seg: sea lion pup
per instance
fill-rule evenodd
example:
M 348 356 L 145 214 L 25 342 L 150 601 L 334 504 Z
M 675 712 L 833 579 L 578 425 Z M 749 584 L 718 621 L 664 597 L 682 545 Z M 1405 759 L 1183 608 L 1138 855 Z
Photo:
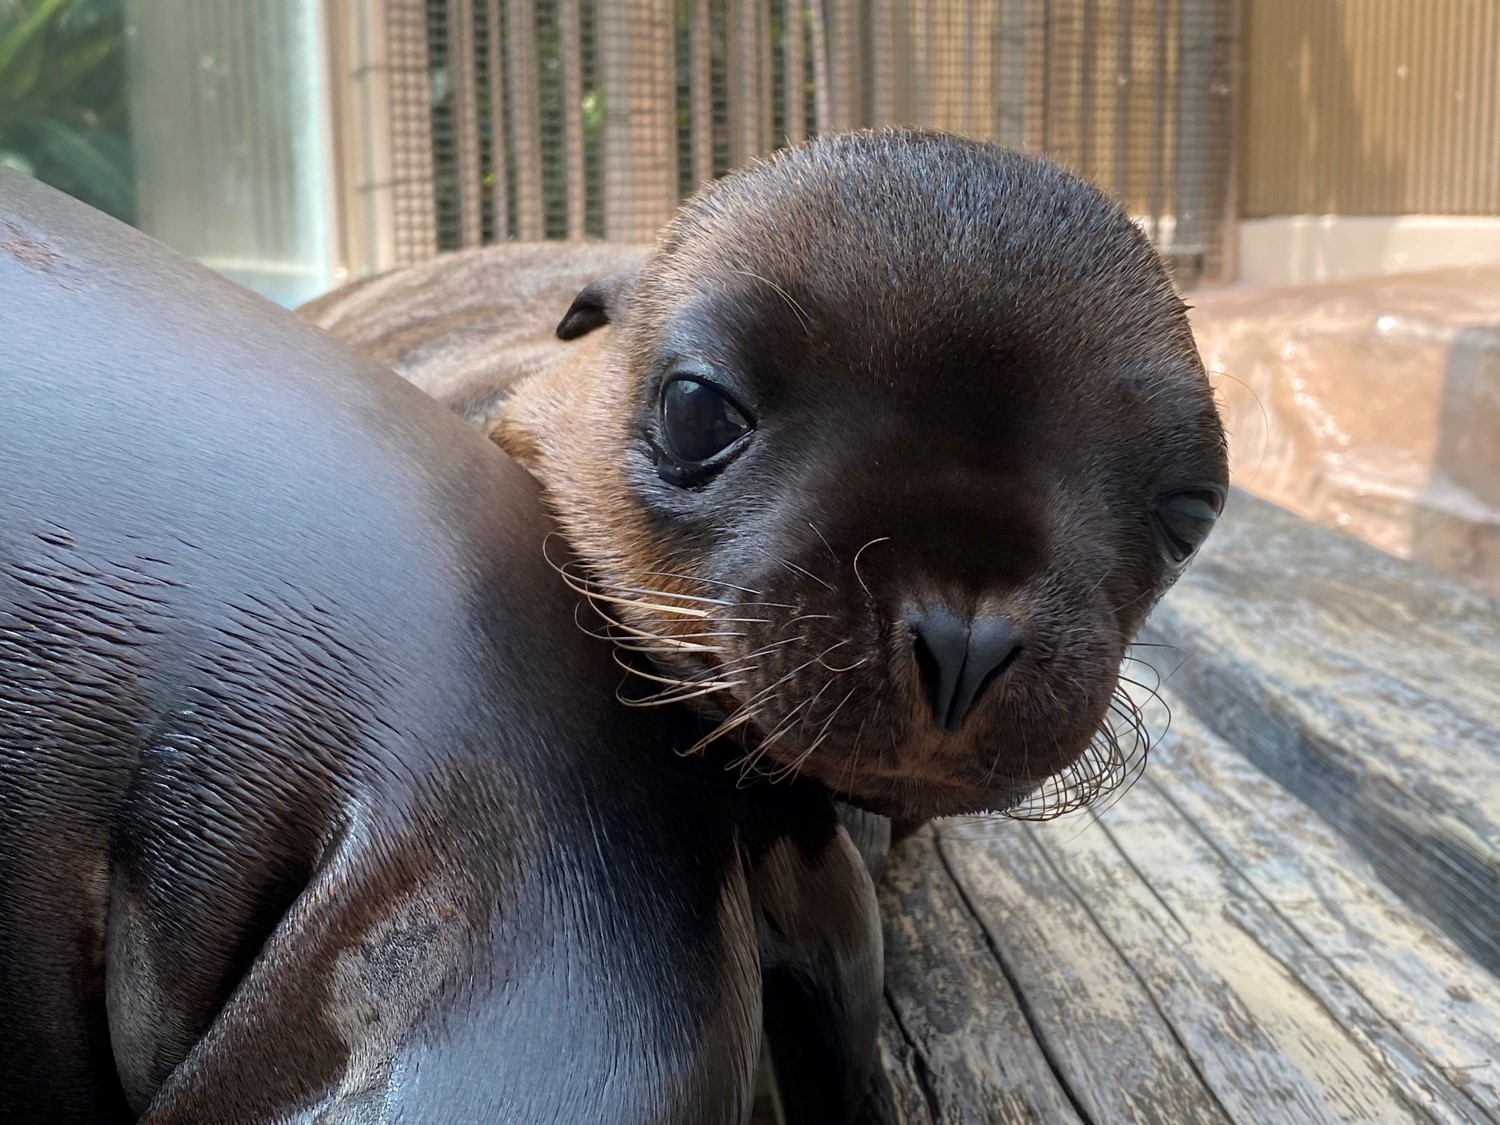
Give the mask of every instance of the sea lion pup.
M 1126 779 L 1141 747 L 1117 731 L 1139 725 L 1119 672 L 1133 634 L 1212 529 L 1228 487 L 1224 434 L 1184 311 L 1151 245 L 1118 205 L 1050 162 L 944 134 L 899 131 L 838 136 L 786 151 L 707 186 L 669 224 L 644 268 L 585 287 L 557 330 L 579 349 L 519 383 L 499 407 L 498 440 L 537 474 L 583 567 L 565 576 L 611 619 L 620 642 L 650 653 L 659 700 L 694 698 L 717 709 L 717 734 L 740 733 L 752 763 L 776 776 L 811 776 L 862 807 L 906 819 L 989 810 L 1053 816 Z
M 846 1121 L 870 1074 L 881 957 L 870 884 L 826 798 L 812 786 L 739 791 L 721 764 L 672 754 L 702 732 L 689 710 L 630 711 L 617 703 L 610 651 L 573 628 L 575 601 L 540 553 L 550 528 L 532 480 L 491 444 L 414 389 L 293 318 L 127 228 L 28 179 L 0 172 L 0 732 L 0 1096 L 5 1122 L 567 1122 L 734 1123 L 747 1117 L 765 993 L 799 1121 Z

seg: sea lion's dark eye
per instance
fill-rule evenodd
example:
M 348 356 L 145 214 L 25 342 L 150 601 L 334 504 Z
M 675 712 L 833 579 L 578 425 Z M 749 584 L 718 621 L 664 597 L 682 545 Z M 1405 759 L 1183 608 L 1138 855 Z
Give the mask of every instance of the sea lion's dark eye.
M 752 428 L 746 414 L 716 388 L 695 379 L 679 377 L 667 384 L 662 393 L 662 427 L 665 444 L 672 455 L 684 463 L 694 464 L 706 461 L 727 448 Z
M 1164 560 L 1173 568 L 1183 567 L 1206 539 L 1218 518 L 1223 507 L 1224 495 L 1219 489 L 1206 487 L 1186 490 L 1172 494 L 1161 500 L 1154 515 L 1154 520 Z

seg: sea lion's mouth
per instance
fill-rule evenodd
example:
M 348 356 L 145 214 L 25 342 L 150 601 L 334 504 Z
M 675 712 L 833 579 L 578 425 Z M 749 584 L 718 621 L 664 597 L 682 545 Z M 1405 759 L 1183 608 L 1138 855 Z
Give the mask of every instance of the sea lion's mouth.
M 913 778 L 899 774 L 883 776 L 884 786 L 865 793 L 837 795 L 846 803 L 893 820 L 922 821 L 955 816 L 991 814 L 1005 816 L 1009 808 L 1025 801 L 1029 791 L 1020 785 L 979 796 L 969 787 Z
M 1154 599 L 1136 595 L 1120 611 L 1088 572 L 1053 565 L 1004 594 L 981 599 L 966 623 L 957 688 L 949 690 L 941 664 L 956 655 L 930 651 L 943 643 L 928 619 L 926 639 L 908 612 L 881 612 L 879 606 L 904 602 L 877 596 L 883 578 L 866 573 L 851 584 L 826 581 L 798 564 L 792 572 L 805 578 L 779 584 L 761 575 L 693 579 L 689 562 L 679 560 L 618 583 L 602 580 L 575 562 L 557 567 L 571 588 L 582 595 L 580 627 L 615 646 L 615 659 L 625 672 L 617 697 L 628 706 L 687 705 L 701 714 L 703 735 L 679 754 L 712 753 L 745 781 L 811 779 L 850 804 L 901 820 L 983 814 L 1030 820 L 1053 819 L 1127 787 L 1143 769 L 1152 739 L 1139 706 L 1124 686 L 1146 687 L 1121 675 L 1129 638 Z M 965 670 L 988 635 L 1000 639 L 979 652 L 980 671 L 965 691 Z

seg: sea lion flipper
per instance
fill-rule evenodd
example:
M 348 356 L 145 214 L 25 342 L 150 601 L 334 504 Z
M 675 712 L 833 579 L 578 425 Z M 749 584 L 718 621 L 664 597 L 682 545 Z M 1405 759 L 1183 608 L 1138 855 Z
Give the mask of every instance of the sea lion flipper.
M 617 316 L 619 303 L 635 279 L 633 271 L 612 275 L 589 283 L 577 295 L 557 327 L 556 334 L 560 340 L 573 340 L 609 323 Z
M 809 845 L 809 825 L 799 825 L 795 840 L 788 836 L 769 849 L 751 869 L 751 890 L 761 917 L 760 940 L 763 975 L 763 1017 L 772 1070 L 787 1123 L 845 1123 L 856 1119 L 875 1065 L 874 1050 L 883 975 L 880 929 L 874 891 L 864 858 L 843 827 L 835 825 L 830 814 L 826 827 L 834 828 L 820 845 Z

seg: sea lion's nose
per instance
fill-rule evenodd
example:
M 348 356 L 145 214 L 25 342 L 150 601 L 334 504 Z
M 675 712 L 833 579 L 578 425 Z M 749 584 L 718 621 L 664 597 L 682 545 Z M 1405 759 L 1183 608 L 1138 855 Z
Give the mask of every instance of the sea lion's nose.
M 1014 663 L 1024 649 L 1024 633 L 1007 617 L 990 615 L 970 616 L 941 603 L 910 609 L 904 619 L 913 636 L 914 656 L 938 726 L 948 730 L 958 730 L 979 695 Z

